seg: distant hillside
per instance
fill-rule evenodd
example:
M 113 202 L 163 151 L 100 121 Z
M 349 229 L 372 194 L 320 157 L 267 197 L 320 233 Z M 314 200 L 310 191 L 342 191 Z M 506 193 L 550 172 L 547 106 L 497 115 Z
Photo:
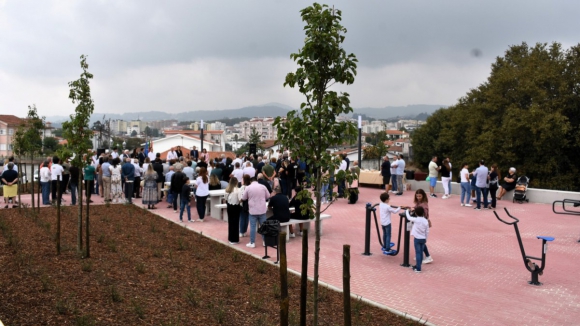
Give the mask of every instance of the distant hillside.
M 387 119 L 397 117 L 405 117 L 414 118 L 418 115 L 423 113 L 430 114 L 443 107 L 447 107 L 444 105 L 410 105 L 406 106 L 389 106 L 382 108 L 355 108 L 354 111 L 355 114 L 359 113 L 377 119 Z
M 180 121 L 197 121 L 202 119 L 207 121 L 228 118 L 278 116 L 286 116 L 291 107 L 280 103 L 269 103 L 261 106 L 250 106 L 237 109 L 221 110 L 211 110 L 193 111 L 178 113 L 169 113 L 161 111 L 137 112 L 128 112 L 119 114 L 111 113 L 94 113 L 91 118 L 91 124 L 99 120 L 102 120 L 104 115 L 109 119 L 116 120 L 114 119 L 129 120 L 140 119 L 144 121 L 165 120 L 169 120 L 174 119 Z M 398 117 L 405 117 L 414 118 L 418 115 L 424 116 L 431 114 L 438 109 L 445 106 L 439 105 L 410 105 L 406 106 L 389 106 L 382 108 L 354 108 L 354 114 L 363 114 L 370 118 L 379 119 L 386 119 Z M 60 127 L 61 123 L 69 118 L 68 116 L 50 116 L 46 118 L 56 127 Z
M 211 110 L 193 111 L 178 113 L 169 113 L 160 111 L 138 112 L 128 112 L 120 114 L 102 113 L 94 113 L 91 117 L 91 124 L 99 120 L 102 120 L 104 115 L 108 119 L 116 120 L 114 119 L 129 120 L 140 119 L 144 121 L 165 120 L 169 120 L 174 119 L 179 121 L 216 120 L 225 118 L 246 117 L 263 117 L 268 116 L 272 117 L 281 116 L 286 116 L 288 111 L 283 104 L 272 103 L 261 106 L 251 106 L 237 109 L 223 110 Z M 70 117 L 58 116 L 47 117 L 47 120 L 58 126 Z

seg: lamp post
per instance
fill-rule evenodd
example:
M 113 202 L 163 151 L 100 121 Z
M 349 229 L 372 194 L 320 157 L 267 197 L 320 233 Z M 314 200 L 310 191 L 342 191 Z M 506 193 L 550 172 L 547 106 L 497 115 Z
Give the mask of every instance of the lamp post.
M 126 142 L 124 141 L 123 140 L 122 147 L 123 145 L 123 150 L 124 150 L 126 146 Z
M 361 115 L 359 115 L 358 120 L 359 142 L 358 140 L 358 159 L 359 167 L 362 167 L 362 159 L 361 161 L 362 154 L 361 150 L 362 146 L 362 119 Z
M 201 143 L 200 154 L 203 150 L 203 135 L 204 123 L 202 119 L 201 122 L 200 128 L 201 132 Z

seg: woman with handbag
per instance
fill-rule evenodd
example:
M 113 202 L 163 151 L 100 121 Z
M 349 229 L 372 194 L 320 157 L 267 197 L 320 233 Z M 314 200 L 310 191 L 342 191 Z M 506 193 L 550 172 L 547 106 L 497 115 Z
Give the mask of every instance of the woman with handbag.
M 501 179 L 500 173 L 498 169 L 497 164 L 492 164 L 491 169 L 489 176 L 489 190 L 491 198 L 491 205 L 487 207 L 489 207 L 489 209 L 495 209 L 497 200 L 496 195 L 497 191 L 499 187 L 499 179 Z
M 238 181 L 236 177 L 231 177 L 228 186 L 225 191 L 225 195 L 224 197 L 227 205 L 228 223 L 228 240 L 231 245 L 238 244 L 239 242 L 239 233 L 238 233 L 240 222 L 240 215 L 242 208 L 240 200 L 242 193 L 238 187 Z

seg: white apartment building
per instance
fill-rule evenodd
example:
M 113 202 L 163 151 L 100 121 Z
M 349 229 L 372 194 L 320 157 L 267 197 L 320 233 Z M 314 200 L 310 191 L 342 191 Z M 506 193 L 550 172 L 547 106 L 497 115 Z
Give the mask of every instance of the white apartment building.
M 265 117 L 263 118 L 255 117 L 251 119 L 246 121 L 240 122 L 240 137 L 245 139 L 249 139 L 253 128 L 262 135 L 262 140 L 271 139 L 277 139 L 277 128 L 273 124 L 275 119 L 271 117 Z

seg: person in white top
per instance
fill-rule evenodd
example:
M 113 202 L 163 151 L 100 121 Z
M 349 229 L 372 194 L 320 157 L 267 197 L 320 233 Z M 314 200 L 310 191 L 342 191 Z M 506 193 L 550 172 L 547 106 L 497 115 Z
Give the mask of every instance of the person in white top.
M 206 201 L 209 195 L 209 182 L 208 173 L 206 168 L 202 167 L 200 169 L 198 178 L 196 180 L 196 184 L 195 186 L 196 190 L 195 194 L 196 198 L 196 206 L 199 218 L 198 222 L 203 222 L 205 216 L 206 206 Z
M 461 195 L 461 206 L 465 206 L 469 207 L 473 206 L 470 204 L 471 192 L 471 188 L 468 168 L 468 164 L 464 163 L 462 166 L 462 170 L 460 172 Z M 465 196 L 466 200 L 464 201 Z
M 117 147 L 114 147 L 112 153 L 111 152 L 111 157 L 114 159 L 119 157 L 118 151 Z
M 173 146 L 170 151 L 167 154 L 166 160 L 169 161 L 174 159 L 178 159 L 177 152 L 176 154 L 175 149 Z
M 55 155 L 52 160 L 53 162 L 51 166 L 51 171 L 52 193 L 52 200 L 54 204 L 61 201 L 63 190 L 64 192 L 64 187 L 62 179 L 63 179 L 62 172 L 63 174 L 64 168 L 60 164 L 60 159 Z M 60 190 L 57 195 L 57 187 L 60 182 Z
M 414 238 L 414 243 L 416 258 L 416 266 L 413 266 L 413 270 L 418 273 L 422 272 L 421 271 L 421 267 L 423 260 L 423 254 L 424 248 L 426 244 L 429 231 L 429 222 L 424 216 L 424 212 L 423 208 L 419 206 L 415 208 L 415 213 L 416 217 L 411 216 L 408 209 L 406 212 L 406 216 L 409 221 L 413 222 L 413 226 L 411 232 Z
M 430 196 L 435 198 L 437 197 L 435 193 L 435 186 L 436 186 L 440 168 L 437 164 L 437 160 L 438 160 L 437 156 L 433 156 L 433 157 L 428 167 L 429 171 L 430 191 Z
M 399 154 L 399 158 L 396 162 L 396 166 L 397 184 L 397 191 L 396 195 L 403 195 L 404 189 L 403 179 L 404 171 L 406 164 L 404 160 L 404 156 L 401 154 Z
M 150 160 L 150 162 L 154 161 L 156 157 L 156 153 L 152 151 L 149 151 L 147 155 L 147 156 Z
M 228 185 L 225 190 L 225 194 L 224 198 L 227 204 L 228 222 L 228 240 L 230 244 L 239 244 L 239 225 L 241 209 L 242 209 L 241 202 L 241 198 L 243 194 L 238 187 L 238 179 L 232 176 Z
M 243 169 L 241 169 L 241 163 L 237 162 L 236 162 L 234 166 L 234 169 L 231 174 L 230 177 L 235 177 L 238 181 L 243 180 Z
M 49 163 L 48 161 L 44 161 L 43 167 L 39 169 L 39 175 L 41 186 L 42 200 L 42 204 L 45 205 L 51 205 L 49 195 L 50 191 L 51 173 L 50 169 L 48 167 Z
M 246 174 L 250 176 L 250 178 L 254 178 L 256 174 L 256 170 L 254 169 L 251 161 L 249 161 L 245 163 L 245 166 L 243 170 L 243 175 L 247 175 Z
M 391 255 L 396 252 L 391 250 L 391 214 L 395 214 L 400 211 L 401 207 L 394 208 L 389 205 L 389 193 L 385 192 L 380 194 L 380 198 L 381 202 L 379 206 L 380 216 L 383 233 L 383 241 L 384 247 L 381 248 L 385 255 Z

